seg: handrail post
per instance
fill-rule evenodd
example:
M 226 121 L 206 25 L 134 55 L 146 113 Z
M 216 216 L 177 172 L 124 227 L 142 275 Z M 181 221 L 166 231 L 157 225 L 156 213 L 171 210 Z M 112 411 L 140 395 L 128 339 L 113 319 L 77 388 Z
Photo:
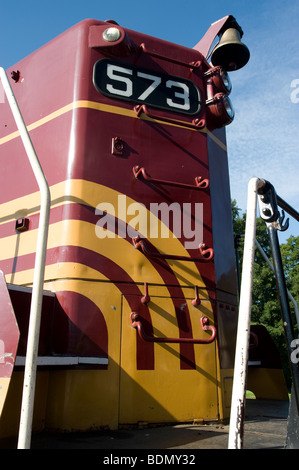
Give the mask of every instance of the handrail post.
M 275 275 L 274 267 L 264 251 L 260 244 L 256 239 L 255 242 L 255 243 L 261 255 L 264 259 L 274 274 Z M 297 323 L 298 326 L 299 324 L 299 310 L 298 305 L 296 301 L 288 289 L 287 290 L 287 294 L 289 299 L 293 304 L 295 310 L 295 314 Z
M 243 434 L 245 410 L 246 386 L 249 348 L 250 328 L 253 278 L 254 256 L 255 249 L 256 227 L 257 195 L 258 188 L 265 183 L 258 178 L 253 178 L 249 181 L 248 188 L 248 193 L 245 236 L 242 275 L 239 308 L 239 312 L 235 358 L 234 375 L 231 408 L 228 447 L 230 449 L 238 449 L 242 448 L 243 442 Z
M 19 449 L 26 449 L 30 448 L 36 379 L 36 373 L 39 339 L 43 288 L 48 232 L 50 208 L 50 190 L 46 179 L 35 151 L 12 89 L 9 82 L 4 68 L 0 67 L 0 76 L 4 90 L 17 126 L 28 157 L 40 190 L 41 199 L 39 224 L 36 253 L 31 303 L 25 368 L 19 433 L 18 446 Z

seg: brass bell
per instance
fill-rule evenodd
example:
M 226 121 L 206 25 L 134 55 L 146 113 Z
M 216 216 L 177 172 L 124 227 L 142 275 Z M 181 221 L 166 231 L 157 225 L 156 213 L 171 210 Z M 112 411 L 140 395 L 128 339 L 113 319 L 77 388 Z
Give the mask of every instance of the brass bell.
M 237 70 L 245 66 L 249 59 L 250 53 L 246 45 L 241 42 L 241 38 L 243 34 L 242 30 L 238 24 L 235 24 L 236 27 L 229 27 L 221 34 L 220 30 L 220 39 L 213 50 L 211 54 L 211 61 L 214 66 L 219 65 L 228 71 Z

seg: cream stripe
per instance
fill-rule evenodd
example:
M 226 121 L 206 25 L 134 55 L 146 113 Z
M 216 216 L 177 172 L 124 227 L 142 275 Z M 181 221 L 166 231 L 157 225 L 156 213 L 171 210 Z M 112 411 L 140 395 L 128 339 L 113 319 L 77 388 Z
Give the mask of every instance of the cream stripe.
M 117 265 L 120 253 L 127 253 L 129 243 L 117 237 L 100 239 L 96 237 L 96 226 L 86 222 L 71 220 L 50 224 L 48 248 L 66 245 L 82 246 L 103 253 L 109 253 L 109 257 L 113 258 L 117 254 L 114 260 Z M 118 207 L 118 198 L 121 194 L 114 190 L 105 186 L 81 180 L 70 180 L 54 185 L 51 189 L 52 205 L 60 205 L 64 203 L 83 203 L 95 208 L 100 201 L 108 201 L 115 209 Z M 31 230 L 18 235 L 13 235 L 1 239 L 1 251 L 7 260 L 17 255 L 25 255 L 35 251 L 36 244 L 37 230 Z M 182 285 L 190 282 L 194 285 L 203 285 L 197 269 L 193 262 L 167 260 Z M 188 256 L 188 252 L 177 238 L 170 233 L 170 238 L 148 238 L 161 252 L 175 255 Z M 5 215 L 2 219 L 2 223 L 13 218 L 7 211 L 17 204 L 21 208 L 26 208 L 27 212 L 32 213 L 37 209 L 34 203 L 33 194 L 5 204 L 1 208 Z M 131 273 L 135 271 L 139 263 L 147 265 L 148 261 L 144 255 L 132 247 Z M 128 259 L 126 254 L 120 265 L 126 270 Z M 158 234 L 161 234 L 163 225 L 159 219 L 157 218 Z M 126 205 L 137 202 L 126 195 Z M 129 223 L 126 211 L 121 219 Z M 148 272 L 152 272 L 152 268 L 148 265 Z M 34 204 L 30 210 L 29 202 Z M 118 249 L 115 254 L 116 241 Z M 148 218 L 150 212 L 146 210 Z M 135 279 L 135 275 L 130 275 Z M 118 215 L 116 209 L 115 214 Z
M 30 131 L 41 126 L 46 123 L 54 119 L 59 116 L 64 114 L 76 108 L 76 102 L 70 104 L 65 106 L 41 119 L 27 126 L 28 131 Z M 19 131 L 16 131 L 0 139 L 0 145 L 1 145 L 19 136 Z
M 120 238 L 111 238 L 97 239 L 95 232 L 95 226 L 87 222 L 76 220 L 64 220 L 50 225 L 47 249 L 55 248 L 61 246 L 73 246 L 82 247 L 109 257 L 115 264 L 119 266 L 131 276 L 136 281 L 142 280 L 142 276 L 138 270 L 138 266 L 142 265 L 143 269 L 151 273 L 151 281 L 160 284 L 164 284 L 159 274 L 152 266 L 148 259 L 125 240 Z M 15 235 L 1 239 L 1 251 L 7 260 L 17 256 L 22 256 L 34 253 L 36 245 L 38 230 L 33 230 L 22 233 L 21 236 Z
M 0 377 L 0 416 L 1 416 L 5 401 L 8 390 L 9 385 L 10 381 L 10 378 L 4 377 Z
M 79 100 L 65 106 L 43 118 L 27 126 L 28 131 L 35 129 L 60 116 L 74 109 L 79 108 L 86 108 L 93 109 L 104 112 L 126 116 L 132 118 L 136 118 L 140 119 L 133 110 L 128 109 L 116 106 L 108 105 L 102 103 L 85 100 Z M 207 133 L 222 149 L 226 150 L 226 146 L 215 136 L 211 132 L 206 129 L 196 129 L 188 128 L 188 130 L 194 130 L 198 131 L 202 133 Z M 0 145 L 5 143 L 16 138 L 20 135 L 18 130 L 0 139 Z M 144 115 L 143 114 L 142 119 L 161 123 L 172 126 L 184 128 L 184 126 L 180 124 L 170 123 L 160 120 L 153 119 Z

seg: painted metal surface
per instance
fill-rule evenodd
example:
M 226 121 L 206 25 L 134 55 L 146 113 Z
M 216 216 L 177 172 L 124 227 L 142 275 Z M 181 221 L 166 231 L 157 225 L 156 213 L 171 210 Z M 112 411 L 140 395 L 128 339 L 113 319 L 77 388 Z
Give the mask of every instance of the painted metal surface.
M 50 208 L 50 193 L 47 181 L 33 146 L 27 129 L 7 76 L 4 69 L 0 67 L 0 76 L 11 111 L 13 115 L 25 149 L 26 154 L 39 187 L 41 200 L 40 211 L 40 218 L 36 250 L 31 308 L 30 315 L 30 322 L 28 335 L 26 361 L 21 416 L 19 438 L 19 448 L 30 448 L 31 433 L 33 414 L 35 389 L 37 360 L 41 315 L 42 296 L 45 264 Z M 20 78 L 18 73 L 16 78 L 13 74 L 12 77 L 16 81 Z
M 3 272 L 0 270 L 0 295 L 1 299 L 0 312 L 0 418 L 3 409 L 15 362 L 20 333 L 11 302 L 7 287 Z
M 209 66 L 200 52 L 121 28 L 121 42 L 103 47 L 100 33 L 110 24 L 89 19 L 72 28 L 13 67 L 19 71 L 19 79 L 13 86 L 34 145 L 42 163 L 51 191 L 51 206 L 44 287 L 56 294 L 51 316 L 44 315 L 40 357 L 102 358 L 106 364 L 71 365 L 49 370 L 47 401 L 44 405 L 46 427 L 69 430 L 132 423 L 140 421 L 158 422 L 200 419 L 224 419 L 229 415 L 227 405 L 231 390 L 233 343 L 237 311 L 234 288 L 223 288 L 222 275 L 228 272 L 233 279 L 234 253 L 230 249 L 219 251 L 224 239 L 230 239 L 231 225 L 225 223 L 220 231 L 216 220 L 230 211 L 229 185 L 225 168 L 226 146 L 223 136 L 206 128 L 204 105 L 196 116 L 181 115 L 178 108 L 172 110 L 143 108 L 136 114 L 135 103 L 102 94 L 93 84 L 93 67 L 100 59 L 112 57 L 122 61 L 122 73 L 113 65 L 113 80 L 108 83 L 119 91 L 130 93 L 130 70 L 147 70 L 147 88 L 149 72 L 155 77 L 171 76 L 170 91 L 170 106 L 188 106 L 185 85 L 189 79 L 199 89 L 204 102 L 206 94 L 203 71 Z M 1 266 L 9 283 L 31 285 L 34 271 L 34 254 L 39 216 L 38 188 L 22 155 L 19 136 L 3 105 L 7 126 L 0 130 L 0 152 L 11 155 L 0 178 L 3 191 L 2 217 L 0 221 Z M 169 346 L 144 341 L 132 327 L 130 313 L 137 312 L 150 335 L 159 331 L 168 338 L 184 338 L 192 340 Z M 161 213 L 153 213 L 153 208 L 162 203 L 180 208 L 180 237 L 171 215 L 166 221 Z M 192 339 L 212 334 L 202 331 L 201 316 L 207 317 L 210 327 L 218 333 L 212 344 L 193 344 Z M 133 246 L 135 231 L 157 256 L 153 257 Z M 29 218 L 29 230 L 15 233 L 15 221 L 23 217 Z M 184 231 L 182 208 L 189 210 L 191 225 Z M 142 174 L 156 179 L 138 178 L 131 170 L 136 167 L 147 170 Z M 154 221 L 159 237 L 147 230 Z M 143 303 L 145 283 L 149 299 Z M 174 89 L 174 76 L 179 78 Z M 174 391 L 169 398 L 169 386 Z M 195 211 L 201 204 L 202 212 Z

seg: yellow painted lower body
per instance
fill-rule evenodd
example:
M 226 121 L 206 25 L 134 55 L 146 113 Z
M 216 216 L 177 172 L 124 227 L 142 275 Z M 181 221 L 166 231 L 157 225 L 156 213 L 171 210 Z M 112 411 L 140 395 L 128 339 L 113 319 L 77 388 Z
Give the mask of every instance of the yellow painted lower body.
M 108 366 L 106 370 L 56 370 L 38 371 L 33 430 L 38 431 L 45 429 L 56 431 L 68 431 L 97 429 L 103 427 L 117 429 L 119 425 L 136 424 L 140 422 L 157 423 L 180 422 L 197 420 L 204 421 L 217 421 L 227 419 L 229 411 L 232 371 L 220 371 L 218 357 L 218 346 L 216 341 L 210 344 L 194 344 L 196 369 L 180 370 L 179 344 L 155 343 L 154 348 L 154 370 L 136 370 L 136 340 L 137 330 L 131 327 L 130 316 L 131 310 L 125 298 L 113 284 L 95 280 L 75 280 L 49 281 L 46 286 L 48 290 L 59 291 L 74 291 L 86 296 L 96 304 L 104 315 L 108 331 Z M 155 336 L 178 337 L 178 329 L 172 303 L 166 295 L 166 288 L 162 286 L 157 290 L 157 296 L 151 296 L 150 311 Z M 17 434 L 21 401 L 23 372 L 14 371 L 0 423 L 0 437 Z M 187 299 L 194 339 L 210 334 L 201 330 L 200 318 L 203 314 L 209 316 L 212 325 L 214 321 L 209 301 L 198 307 L 192 307 L 191 300 L 194 293 L 192 289 L 185 289 L 184 294 Z M 142 294 L 143 286 L 139 286 Z
M 75 292 L 90 299 L 103 314 L 108 333 L 108 366 L 106 370 L 52 370 L 38 372 L 39 385 L 36 394 L 36 407 L 34 419 L 34 429 L 39 430 L 44 428 L 63 431 L 84 430 L 103 427 L 115 429 L 121 424 L 135 424 L 140 421 L 152 423 L 175 422 L 198 420 L 209 421 L 222 420 L 228 417 L 230 390 L 231 371 L 220 371 L 218 345 L 217 340 L 210 344 L 194 344 L 195 369 L 182 370 L 180 363 L 180 348 L 178 344 L 154 343 L 154 370 L 138 370 L 136 363 L 137 330 L 132 327 L 130 319 L 131 310 L 127 299 L 118 288 L 100 271 L 75 261 L 62 261 L 46 266 L 44 288 L 52 292 L 65 291 Z M 125 239 L 113 237 L 98 238 L 94 224 L 83 220 L 60 220 L 49 225 L 48 250 L 66 247 L 77 247 L 90 251 L 90 256 L 99 254 L 108 258 L 111 262 L 128 274 L 140 291 L 140 300 L 144 293 L 144 281 L 149 284 L 151 301 L 148 305 L 155 336 L 178 337 L 179 331 L 174 306 L 160 273 L 144 255 Z M 168 260 L 176 283 L 182 289 L 182 309 L 187 301 L 191 322 L 193 338 L 204 338 L 212 334 L 203 331 L 200 322 L 201 315 L 207 316 L 212 326 L 215 320 L 211 303 L 201 276 L 193 262 Z M 52 207 L 78 203 L 95 208 L 100 201 L 110 201 L 115 206 L 119 193 L 103 186 L 80 180 L 70 180 L 51 187 Z M 0 436 L 8 430 L 18 430 L 18 422 L 10 416 L 19 414 L 22 388 L 22 372 L 14 372 L 0 423 Z M 35 251 L 37 230 L 32 230 L 18 235 L 14 234 L 1 240 L 2 251 L 8 259 L 30 255 Z M 28 195 L 21 200 L 8 202 L 4 207 L 6 216 L 14 218 L 18 208 L 24 207 L 22 216 L 34 213 L 38 204 L 35 195 Z M 178 239 L 162 238 L 151 240 L 160 252 L 184 256 L 188 254 Z M 5 274 L 7 282 L 31 286 L 34 268 Z M 194 285 L 200 289 L 201 303 L 198 307 L 191 304 L 194 294 Z M 127 203 L 136 202 L 127 198 Z
M 259 367 L 249 367 L 248 373 L 247 384 L 247 389 L 253 392 L 257 399 L 268 399 L 277 400 L 288 401 L 288 393 L 284 376 L 283 369 L 274 369 Z

